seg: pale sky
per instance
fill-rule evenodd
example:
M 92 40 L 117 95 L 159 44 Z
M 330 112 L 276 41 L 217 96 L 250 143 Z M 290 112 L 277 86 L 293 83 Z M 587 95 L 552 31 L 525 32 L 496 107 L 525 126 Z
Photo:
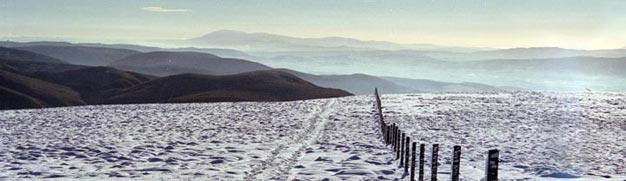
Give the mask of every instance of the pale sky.
M 36 37 L 42 39 L 63 39 L 90 42 L 130 42 L 146 40 L 177 39 L 193 38 L 213 31 L 226 29 L 250 32 L 263 32 L 300 37 L 317 37 L 338 36 L 369 40 L 379 40 L 403 43 L 428 43 L 440 45 L 502 48 L 517 47 L 550 46 L 584 49 L 626 48 L 626 1 L 622 0 L 461 0 L 271 0 L 88 0 L 0 0 L 0 38 L 4 40 L 22 37 Z

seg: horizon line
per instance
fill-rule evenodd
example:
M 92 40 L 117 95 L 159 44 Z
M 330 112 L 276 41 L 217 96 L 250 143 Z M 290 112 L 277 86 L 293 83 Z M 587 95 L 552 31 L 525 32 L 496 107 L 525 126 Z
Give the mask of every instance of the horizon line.
M 130 45 L 153 46 L 145 43 L 157 41 L 179 41 L 199 38 L 212 33 L 223 31 L 229 31 L 250 34 L 262 34 L 280 36 L 292 38 L 307 39 L 341 38 L 350 39 L 365 42 L 383 42 L 401 45 L 425 45 L 438 46 L 442 48 L 461 48 L 476 49 L 476 51 L 496 50 L 515 49 L 546 48 L 557 48 L 571 50 L 593 51 L 596 50 L 617 50 L 626 49 L 626 46 L 609 48 L 573 48 L 562 46 L 543 46 L 539 45 L 535 46 L 512 46 L 500 47 L 452 45 L 429 43 L 408 43 L 385 40 L 363 39 L 353 37 L 337 36 L 318 36 L 314 37 L 298 36 L 280 34 L 258 31 L 244 31 L 228 29 L 220 29 L 218 30 L 210 31 L 197 36 L 181 38 L 166 38 L 162 39 L 152 38 L 106 38 L 100 39 L 106 41 L 100 41 L 90 37 L 65 37 L 57 36 L 53 37 L 37 36 L 26 36 L 22 35 L 14 36 L 10 35 L 10 37 L 4 36 L 0 36 L 0 41 L 6 41 L 26 43 L 39 42 L 62 42 L 76 44 L 87 44 L 91 43 L 108 44 L 126 44 Z M 184 47 L 194 47 L 192 46 L 181 46 Z M 208 48 L 206 47 L 196 47 L 199 48 Z M 409 51 L 413 49 L 405 49 Z M 12 40 L 16 38 L 18 40 Z

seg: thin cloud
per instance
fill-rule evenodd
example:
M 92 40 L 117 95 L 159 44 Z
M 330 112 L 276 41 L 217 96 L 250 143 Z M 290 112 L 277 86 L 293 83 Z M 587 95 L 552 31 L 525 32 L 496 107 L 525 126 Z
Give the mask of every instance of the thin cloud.
M 142 10 L 152 12 L 165 13 L 182 12 L 189 12 L 192 10 L 188 9 L 172 9 L 160 7 L 155 6 L 151 6 L 149 7 L 145 7 L 141 8 Z

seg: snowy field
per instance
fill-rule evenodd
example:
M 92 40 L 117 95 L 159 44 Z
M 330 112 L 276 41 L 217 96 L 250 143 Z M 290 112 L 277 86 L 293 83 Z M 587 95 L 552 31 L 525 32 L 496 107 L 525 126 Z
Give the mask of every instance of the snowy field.
M 372 110 L 372 96 L 274 103 L 161 104 L 94 106 L 43 109 L 35 110 L 12 110 L 0 111 L 0 179 L 32 178 L 85 179 L 100 179 L 223 180 L 284 180 L 290 178 L 307 178 L 315 180 L 327 178 L 333 180 L 351 178 L 375 179 L 381 176 L 393 177 L 393 171 L 388 171 L 393 159 L 389 151 L 377 138 Z
M 440 162 L 444 163 L 440 168 L 441 178 L 448 179 L 453 145 L 462 145 L 461 173 L 466 180 L 479 180 L 483 175 L 487 149 L 500 149 L 500 179 L 550 180 L 555 178 L 582 177 L 574 180 L 626 180 L 626 95 L 609 93 L 540 93 L 518 92 L 516 93 L 481 93 L 393 95 L 383 95 L 382 102 L 386 120 L 389 124 L 396 123 L 417 142 L 427 144 L 426 153 L 430 153 L 431 144 L 440 143 Z
M 356 96 L 343 98 L 271 103 L 160 104 L 92 106 L 25 110 L 0 111 L 0 180 L 55 178 L 62 180 L 74 179 L 167 180 L 407 180 L 390 149 L 382 143 L 373 108 L 374 96 Z M 579 180 L 626 180 L 626 96 L 622 94 L 573 94 L 527 93 L 475 94 L 454 94 L 382 95 L 386 121 L 398 123 L 418 142 L 428 144 L 426 151 L 430 152 L 430 143 L 441 143 L 439 179 L 449 179 L 451 147 L 455 145 L 463 145 L 461 168 L 463 180 L 480 180 L 483 175 L 485 151 L 491 148 L 501 149 L 501 179 L 506 180 L 549 180 L 555 178 L 539 177 L 556 173 L 582 175 Z

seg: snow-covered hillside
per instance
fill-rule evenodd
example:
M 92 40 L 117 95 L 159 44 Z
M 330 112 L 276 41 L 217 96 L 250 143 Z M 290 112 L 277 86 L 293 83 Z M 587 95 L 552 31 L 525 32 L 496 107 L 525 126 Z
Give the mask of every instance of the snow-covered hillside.
M 500 179 L 514 179 L 549 180 L 559 177 L 582 176 L 581 180 L 600 180 L 607 176 L 611 180 L 624 180 L 626 175 L 626 95 L 609 93 L 549 93 L 515 92 L 514 93 L 446 94 L 384 95 L 382 99 L 386 120 L 389 124 L 396 123 L 417 142 L 427 144 L 426 154 L 428 159 L 432 143 L 440 143 L 440 162 L 447 163 L 440 168 L 440 172 L 449 172 L 453 145 L 462 145 L 461 173 L 466 180 L 479 180 L 483 176 L 486 153 L 488 149 L 500 149 Z M 441 174 L 441 178 L 449 178 L 448 174 Z
M 390 148 L 382 143 L 373 108 L 374 96 L 356 96 L 342 98 L 287 102 L 263 103 L 163 104 L 91 106 L 24 110 L 0 111 L 0 179 L 31 178 L 94 179 L 258 180 L 366 180 L 407 179 L 398 165 Z M 579 94 L 518 93 L 382 95 L 386 121 L 398 123 L 419 143 L 429 144 L 426 151 L 430 153 L 430 143 L 441 143 L 439 179 L 449 178 L 451 147 L 456 144 L 463 146 L 461 169 L 463 180 L 481 180 L 483 173 L 485 150 L 492 148 L 501 149 L 501 178 L 540 180 L 551 179 L 539 176 L 552 173 L 595 174 L 600 176 L 585 175 L 581 180 L 626 180 L 626 94 Z

